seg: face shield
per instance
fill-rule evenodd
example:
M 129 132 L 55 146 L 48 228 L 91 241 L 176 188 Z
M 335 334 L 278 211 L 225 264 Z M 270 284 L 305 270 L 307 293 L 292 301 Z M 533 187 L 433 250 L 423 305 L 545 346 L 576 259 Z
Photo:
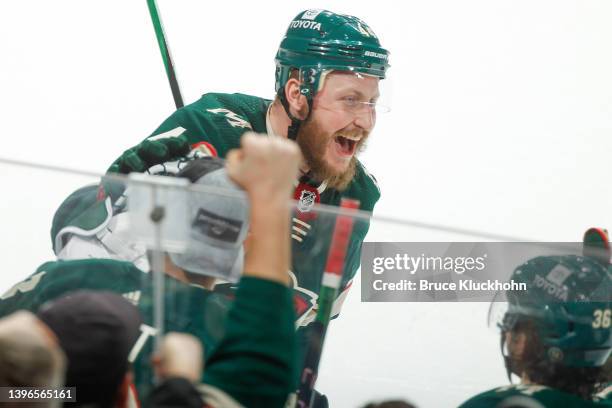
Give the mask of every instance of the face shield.
M 541 299 L 531 299 L 528 297 L 520 297 L 513 293 L 501 290 L 497 292 L 490 306 L 487 318 L 488 328 L 494 331 L 503 333 L 515 330 L 522 321 L 530 320 L 538 323 L 539 328 L 549 331 L 554 331 L 554 323 L 571 321 L 574 317 L 570 317 L 563 303 L 559 301 L 555 302 L 547 302 Z
M 513 383 L 512 373 L 520 377 L 521 374 L 516 365 L 516 357 L 513 357 L 520 347 L 518 347 L 518 337 L 510 334 L 517 329 L 521 323 L 521 316 L 515 312 L 514 307 L 508 300 L 506 291 L 498 291 L 494 297 L 489 309 L 487 319 L 487 325 L 490 330 L 499 336 L 500 342 L 500 350 L 504 363 L 509 381 Z
M 364 118 L 374 124 L 380 114 L 388 113 L 391 109 L 391 87 L 389 78 L 382 79 L 378 76 L 358 71 L 357 68 L 344 66 L 327 66 L 311 66 L 301 67 L 299 71 L 300 90 L 302 94 L 315 100 L 314 107 L 331 111 L 353 118 Z
M 514 323 L 508 320 L 508 313 L 509 304 L 504 291 L 498 291 L 495 296 L 489 308 L 487 319 L 487 325 L 489 329 L 496 332 L 505 331 L 511 329 Z

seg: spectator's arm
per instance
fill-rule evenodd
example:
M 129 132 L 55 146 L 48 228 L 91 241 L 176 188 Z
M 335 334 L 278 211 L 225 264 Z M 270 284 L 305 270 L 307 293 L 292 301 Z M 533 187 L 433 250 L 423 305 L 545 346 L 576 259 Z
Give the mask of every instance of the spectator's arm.
M 205 372 L 205 383 L 219 388 L 247 407 L 283 407 L 289 394 L 295 390 L 297 382 L 296 345 L 294 326 L 295 319 L 292 301 L 292 294 L 287 285 L 289 281 L 288 271 L 290 266 L 290 215 L 288 203 L 300 160 L 299 151 L 294 143 L 284 140 L 259 138 L 248 134 L 243 138 L 241 150 L 230 152 L 227 165 L 230 176 L 246 190 L 251 202 L 251 230 L 253 237 L 245 263 L 244 275 L 237 290 L 235 303 L 228 315 L 226 326 L 226 336 L 209 360 Z

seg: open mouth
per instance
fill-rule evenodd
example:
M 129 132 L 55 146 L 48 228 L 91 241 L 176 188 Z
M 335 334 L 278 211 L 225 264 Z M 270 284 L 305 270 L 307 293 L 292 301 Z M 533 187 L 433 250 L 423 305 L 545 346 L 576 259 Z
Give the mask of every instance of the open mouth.
M 341 136 L 336 136 L 334 139 L 334 143 L 336 144 L 337 150 L 341 156 L 352 156 L 355 152 L 358 140 L 349 139 L 349 138 Z

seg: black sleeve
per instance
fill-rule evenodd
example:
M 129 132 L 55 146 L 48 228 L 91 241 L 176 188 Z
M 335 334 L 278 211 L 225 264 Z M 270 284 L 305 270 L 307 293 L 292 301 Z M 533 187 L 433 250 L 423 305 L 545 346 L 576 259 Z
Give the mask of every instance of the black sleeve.
M 193 384 L 184 378 L 177 377 L 175 378 L 170 378 L 155 387 L 146 400 L 144 407 L 149 408 L 202 408 L 204 404 L 199 392 Z

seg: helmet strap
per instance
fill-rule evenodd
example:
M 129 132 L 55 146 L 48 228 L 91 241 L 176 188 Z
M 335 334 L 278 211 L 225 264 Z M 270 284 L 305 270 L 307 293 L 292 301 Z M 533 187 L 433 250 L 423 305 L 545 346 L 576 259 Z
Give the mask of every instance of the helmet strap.
M 284 87 L 281 87 L 278 91 L 277 95 L 287 115 L 291 121 L 287 131 L 287 136 L 289 140 L 296 141 L 299 129 L 303 121 L 307 120 L 311 114 L 312 108 L 312 98 L 307 97 L 308 108 L 308 112 L 305 119 L 300 119 L 291 114 L 289 104 L 285 92 Z

